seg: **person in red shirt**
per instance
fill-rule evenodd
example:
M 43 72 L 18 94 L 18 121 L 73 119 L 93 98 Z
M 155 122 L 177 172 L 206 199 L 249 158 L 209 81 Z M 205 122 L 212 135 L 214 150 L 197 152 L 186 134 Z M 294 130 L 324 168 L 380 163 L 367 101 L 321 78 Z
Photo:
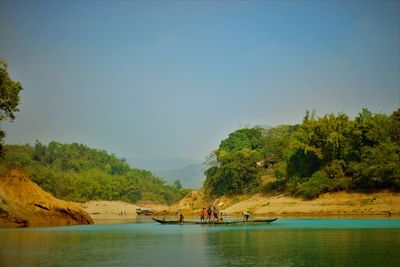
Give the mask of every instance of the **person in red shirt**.
M 206 209 L 203 207 L 200 212 L 200 222 L 205 222 L 206 213 Z

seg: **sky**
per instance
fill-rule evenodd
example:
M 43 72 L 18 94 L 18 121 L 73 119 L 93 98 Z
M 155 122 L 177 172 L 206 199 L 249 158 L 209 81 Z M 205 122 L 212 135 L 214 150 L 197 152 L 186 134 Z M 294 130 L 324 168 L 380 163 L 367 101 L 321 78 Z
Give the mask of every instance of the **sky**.
M 187 159 L 201 162 L 231 132 L 242 127 L 262 125 L 300 124 L 306 110 L 316 110 L 317 115 L 343 112 L 353 117 L 365 107 L 374 112 L 391 113 L 400 106 L 400 1 L 146 1 L 1 1 L 0 3 L 0 57 L 8 60 L 10 77 L 22 83 L 20 110 L 13 123 L 2 122 L 8 144 L 34 144 L 36 139 L 46 144 L 54 140 L 64 143 L 81 143 L 113 153 L 120 157 L 143 159 Z

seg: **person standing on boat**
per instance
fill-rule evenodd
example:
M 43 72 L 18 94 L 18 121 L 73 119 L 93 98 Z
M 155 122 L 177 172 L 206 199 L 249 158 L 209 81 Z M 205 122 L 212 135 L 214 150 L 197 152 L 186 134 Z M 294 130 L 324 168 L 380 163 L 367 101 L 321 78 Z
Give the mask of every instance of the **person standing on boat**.
M 210 205 L 207 210 L 207 218 L 209 223 L 210 223 L 212 214 L 212 210 Z
M 204 222 L 205 220 L 206 213 L 206 209 L 203 207 L 200 212 L 200 222 Z
M 214 206 L 213 210 L 214 220 L 214 221 L 218 222 L 219 213 L 218 209 Z
M 242 214 L 244 218 L 245 221 L 247 222 L 250 216 L 250 213 L 246 211 L 244 212 L 242 212 Z

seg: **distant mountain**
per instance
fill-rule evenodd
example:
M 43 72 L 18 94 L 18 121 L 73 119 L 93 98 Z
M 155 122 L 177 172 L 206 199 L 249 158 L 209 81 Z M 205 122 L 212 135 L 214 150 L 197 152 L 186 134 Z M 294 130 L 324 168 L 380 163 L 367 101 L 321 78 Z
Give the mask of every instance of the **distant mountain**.
M 146 169 L 151 171 L 155 173 L 160 171 L 181 169 L 189 165 L 194 164 L 202 164 L 199 162 L 194 160 L 188 159 L 177 158 L 165 159 L 148 159 L 132 157 L 127 157 L 126 159 L 131 166 L 135 168 Z
M 205 166 L 201 163 L 196 163 L 194 164 L 190 164 L 182 168 L 176 169 L 167 170 L 159 171 L 155 172 L 155 174 L 166 179 L 168 181 L 172 182 L 177 180 L 181 180 L 180 181 L 183 187 L 188 188 L 200 188 L 204 181 L 204 172 Z
M 126 159 L 130 165 L 136 168 L 151 170 L 154 174 L 163 178 L 169 182 L 173 182 L 179 179 L 183 187 L 190 188 L 199 188 L 202 186 L 204 179 L 204 169 L 203 163 L 194 160 L 188 159 L 177 158 L 165 159 L 147 159 L 131 157 L 127 157 Z

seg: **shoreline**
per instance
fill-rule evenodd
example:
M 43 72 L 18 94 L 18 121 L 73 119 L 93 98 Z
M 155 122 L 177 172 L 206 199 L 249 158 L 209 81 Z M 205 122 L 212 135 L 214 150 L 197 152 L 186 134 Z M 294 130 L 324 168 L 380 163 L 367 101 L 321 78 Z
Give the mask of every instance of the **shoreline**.
M 177 213 L 178 209 L 177 204 L 169 206 L 160 204 L 150 203 L 130 203 L 123 201 L 118 200 L 114 201 L 102 200 L 91 200 L 91 201 L 80 203 L 79 204 L 83 209 L 93 217 L 105 216 L 118 218 L 125 217 L 134 218 L 138 216 L 145 216 L 136 214 L 136 209 L 140 208 L 149 209 L 154 209 L 156 215 L 165 214 L 172 215 Z
M 205 201 L 201 191 L 194 190 L 178 204 L 170 206 L 151 203 L 138 203 L 134 204 L 121 201 L 88 201 L 79 205 L 95 219 L 105 218 L 110 219 L 134 219 L 137 217 L 143 218 L 155 216 L 174 216 L 181 210 L 185 216 L 197 217 L 199 211 L 202 207 L 215 206 L 221 211 L 229 217 L 240 217 L 243 211 L 249 211 L 253 217 L 259 217 L 263 216 L 272 217 L 363 217 L 371 217 L 394 218 L 400 216 L 400 193 L 383 192 L 370 194 L 339 192 L 322 194 L 319 198 L 311 200 L 306 200 L 281 194 L 279 195 L 267 196 L 259 194 L 251 195 L 246 195 L 229 198 L 225 197 L 218 198 L 211 201 Z M 150 208 L 156 211 L 154 215 L 147 216 L 135 214 L 137 208 Z
M 188 196 L 181 200 L 179 207 L 184 210 L 196 212 L 203 207 L 215 206 L 225 214 L 239 215 L 244 211 L 248 211 L 254 216 L 340 216 L 344 215 L 355 216 L 367 215 L 380 216 L 389 216 L 400 215 L 400 194 L 391 192 L 381 192 L 368 194 L 362 193 L 335 192 L 331 193 L 326 193 L 315 199 L 309 200 L 294 197 L 283 194 L 271 195 L 256 194 L 252 195 L 244 195 L 232 197 L 222 197 L 209 201 L 206 200 L 202 191 L 193 191 Z

